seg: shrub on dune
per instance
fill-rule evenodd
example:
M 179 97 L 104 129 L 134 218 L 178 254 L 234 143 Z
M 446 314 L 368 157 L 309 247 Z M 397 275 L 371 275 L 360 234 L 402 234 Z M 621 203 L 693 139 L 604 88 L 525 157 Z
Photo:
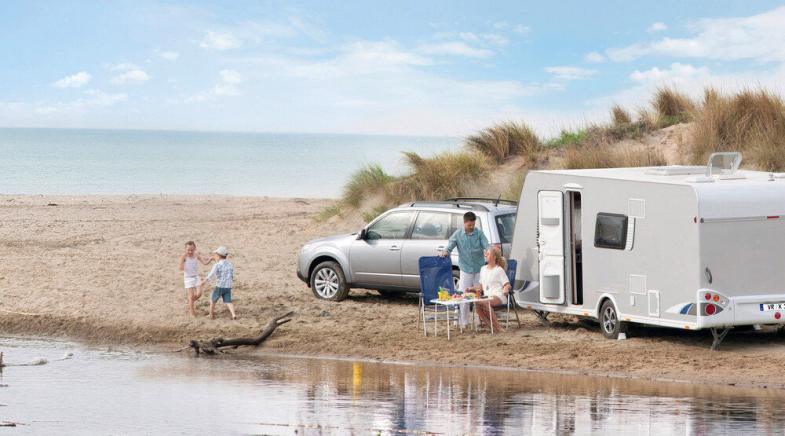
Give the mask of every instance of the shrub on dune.
M 770 171 L 785 171 L 785 104 L 780 96 L 764 90 L 744 90 L 733 95 L 724 95 L 714 89 L 706 89 L 701 107 L 696 114 L 691 140 L 687 150 L 689 160 L 696 164 L 704 164 L 712 152 L 723 151 L 740 151 L 745 153 L 745 160 L 758 169 Z
M 628 111 L 627 111 L 619 105 L 614 105 L 611 110 L 611 117 L 612 123 L 614 127 L 620 127 L 628 125 L 632 123 L 632 119 Z
M 657 119 L 657 127 L 667 127 L 672 125 L 690 121 L 695 111 L 695 105 L 693 101 L 683 93 L 679 92 L 674 89 L 665 87 L 666 88 L 659 88 L 655 93 L 652 103 Z
M 394 179 L 394 177 L 386 173 L 380 165 L 376 164 L 372 164 L 364 167 L 352 174 L 344 189 L 343 197 L 343 201 L 352 206 L 357 207 L 367 195 L 378 192 Z
M 481 153 L 496 162 L 501 163 L 511 156 L 523 156 L 530 162 L 536 161 L 540 148 L 540 141 L 532 129 L 524 123 L 504 122 L 482 130 L 475 134 L 468 137 L 465 142 L 468 147 Z
M 455 153 L 449 152 L 440 154 L 430 158 L 425 158 L 414 152 L 404 152 L 406 163 L 411 169 L 411 173 L 395 180 L 390 186 L 389 194 L 392 200 L 398 202 L 428 199 L 439 199 L 458 196 L 462 195 L 468 183 L 474 183 L 488 173 L 489 166 L 485 158 L 481 155 L 473 153 L 459 152 Z

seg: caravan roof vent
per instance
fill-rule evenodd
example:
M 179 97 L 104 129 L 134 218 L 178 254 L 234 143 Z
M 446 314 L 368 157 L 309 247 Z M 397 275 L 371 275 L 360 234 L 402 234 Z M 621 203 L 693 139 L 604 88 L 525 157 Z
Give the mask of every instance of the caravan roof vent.
M 706 168 L 706 176 L 709 177 L 716 175 L 722 178 L 735 178 L 733 177 L 727 177 L 735 174 L 741 164 L 742 156 L 740 152 L 717 152 L 710 155 Z
M 672 165 L 668 166 L 653 167 L 646 170 L 644 174 L 651 175 L 671 176 L 674 175 L 687 175 L 706 174 L 706 166 L 692 166 Z

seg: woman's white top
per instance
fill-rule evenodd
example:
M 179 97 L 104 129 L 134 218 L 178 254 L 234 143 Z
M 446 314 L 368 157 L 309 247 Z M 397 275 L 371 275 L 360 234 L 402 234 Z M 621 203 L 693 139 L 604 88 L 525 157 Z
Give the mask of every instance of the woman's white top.
M 504 269 L 499 266 L 498 265 L 491 269 L 486 265 L 481 268 L 480 275 L 480 280 L 485 296 L 492 297 L 498 297 L 504 305 L 507 303 L 507 297 L 503 292 L 504 285 L 510 282 Z
M 185 259 L 183 271 L 184 273 L 184 277 L 194 277 L 198 276 L 198 261 L 196 257 L 186 257 Z

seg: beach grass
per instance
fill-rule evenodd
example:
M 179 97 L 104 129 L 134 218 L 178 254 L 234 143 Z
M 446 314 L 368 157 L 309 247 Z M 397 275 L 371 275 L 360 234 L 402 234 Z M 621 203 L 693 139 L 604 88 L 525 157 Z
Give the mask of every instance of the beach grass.
M 467 137 L 465 141 L 466 146 L 481 153 L 496 163 L 502 163 L 511 156 L 522 156 L 529 162 L 536 161 L 541 145 L 540 140 L 531 128 L 526 123 L 509 121 L 496 124 Z
M 663 87 L 656 90 L 652 103 L 653 110 L 656 116 L 655 127 L 662 128 L 667 127 L 672 125 L 691 121 L 696 111 L 696 105 L 687 95 L 669 87 Z
M 745 161 L 753 167 L 764 171 L 785 171 L 785 104 L 780 96 L 763 89 L 756 90 L 746 89 L 731 95 L 721 93 L 715 89 L 710 88 L 705 90 L 703 100 L 696 114 L 687 153 L 688 160 L 695 164 L 705 164 L 710 153 L 724 151 L 739 151 L 743 153 Z
M 353 173 L 345 187 L 342 198 L 343 202 L 354 207 L 358 207 L 369 194 L 377 192 L 387 186 L 394 178 L 390 175 L 378 164 L 369 164 Z
M 619 105 L 611 107 L 609 121 L 604 123 L 591 123 L 579 128 L 564 129 L 555 137 L 541 140 L 525 122 L 513 121 L 497 123 L 466 138 L 464 150 L 424 157 L 414 151 L 403 154 L 409 172 L 400 176 L 389 175 L 378 165 L 370 165 L 353 174 L 346 186 L 342 203 L 357 208 L 363 205 L 372 208 L 363 214 L 366 221 L 371 220 L 386 207 L 410 201 L 440 199 L 471 194 L 496 195 L 501 192 L 503 198 L 517 200 L 527 171 L 538 169 L 568 169 L 658 166 L 668 163 L 659 145 L 643 142 L 645 136 L 667 127 L 687 123 L 681 131 L 687 139 L 678 146 L 686 161 L 693 164 L 705 164 L 709 154 L 716 151 L 740 151 L 744 153 L 745 166 L 768 171 L 785 171 L 785 104 L 779 95 L 765 90 L 744 90 L 730 94 L 723 94 L 713 88 L 706 89 L 702 100 L 697 102 L 675 88 L 665 87 L 656 90 L 647 105 L 633 113 Z M 514 171 L 501 165 L 515 161 Z M 510 160 L 523 156 L 523 162 Z M 374 202 L 365 202 L 371 196 Z

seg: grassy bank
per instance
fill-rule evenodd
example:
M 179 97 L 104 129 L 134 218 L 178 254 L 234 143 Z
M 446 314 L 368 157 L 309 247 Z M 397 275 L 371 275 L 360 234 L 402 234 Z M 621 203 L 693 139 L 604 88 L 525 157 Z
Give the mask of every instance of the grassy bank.
M 411 201 L 469 195 L 518 199 L 526 172 L 533 169 L 634 167 L 673 164 L 705 164 L 709 154 L 716 151 L 742 151 L 746 168 L 785 172 L 785 104 L 780 96 L 765 90 L 745 90 L 731 94 L 724 94 L 714 89 L 706 89 L 702 99 L 695 100 L 673 88 L 661 88 L 656 91 L 648 105 L 634 114 L 619 105 L 612 106 L 608 122 L 562 131 L 554 138 L 541 138 L 523 121 L 508 121 L 493 125 L 465 138 L 462 150 L 424 157 L 412 151 L 403 152 L 408 172 L 400 176 L 389 175 L 380 165 L 370 165 L 356 171 L 347 182 L 340 203 L 321 212 L 320 220 L 347 212 L 360 210 L 367 221 L 393 205 Z M 674 145 L 678 152 L 675 158 L 667 159 L 661 147 L 646 140 L 675 125 L 683 125 L 687 134 Z

